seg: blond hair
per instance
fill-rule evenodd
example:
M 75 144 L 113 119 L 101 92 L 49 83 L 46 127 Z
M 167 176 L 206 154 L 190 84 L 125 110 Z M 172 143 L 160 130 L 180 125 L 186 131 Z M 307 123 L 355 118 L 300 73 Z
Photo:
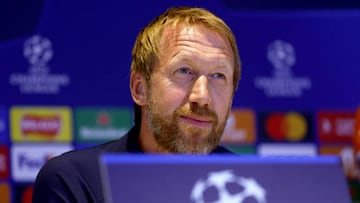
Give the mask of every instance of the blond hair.
M 155 19 L 139 33 L 132 51 L 132 56 L 131 71 L 137 71 L 145 77 L 147 81 L 149 81 L 154 68 L 155 63 L 159 60 L 160 52 L 159 45 L 164 29 L 170 25 L 175 26 L 185 26 L 198 25 L 218 33 L 228 41 L 232 49 L 234 58 L 233 94 L 236 91 L 240 77 L 241 64 L 235 37 L 233 33 L 223 20 L 204 8 L 184 7 L 174 7 L 167 10 Z

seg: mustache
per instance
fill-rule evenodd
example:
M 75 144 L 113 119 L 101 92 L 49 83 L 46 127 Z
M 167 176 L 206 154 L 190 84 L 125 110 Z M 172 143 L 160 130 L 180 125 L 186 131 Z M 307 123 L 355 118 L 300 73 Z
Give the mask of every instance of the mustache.
M 207 107 L 201 107 L 197 104 L 193 104 L 189 106 L 191 107 L 185 105 L 179 108 L 175 111 L 175 115 L 180 116 L 178 115 L 185 116 L 189 116 L 193 115 L 210 118 L 212 121 L 217 123 L 218 122 L 218 118 L 215 112 L 211 110 Z

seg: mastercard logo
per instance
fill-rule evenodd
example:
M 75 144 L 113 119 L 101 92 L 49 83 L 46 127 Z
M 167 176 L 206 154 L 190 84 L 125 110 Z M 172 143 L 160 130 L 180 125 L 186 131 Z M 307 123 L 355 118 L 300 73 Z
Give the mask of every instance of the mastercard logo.
M 268 137 L 275 141 L 294 141 L 292 142 L 300 141 L 305 138 L 308 131 L 308 127 L 307 122 L 303 115 L 296 112 L 290 112 L 286 113 L 273 113 L 268 116 L 265 121 L 265 130 Z

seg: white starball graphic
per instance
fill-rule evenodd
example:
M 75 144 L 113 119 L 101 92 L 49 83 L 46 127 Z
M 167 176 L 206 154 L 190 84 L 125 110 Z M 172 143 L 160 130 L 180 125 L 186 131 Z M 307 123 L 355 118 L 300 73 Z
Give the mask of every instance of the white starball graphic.
M 289 43 L 282 40 L 275 40 L 275 41 L 268 45 L 267 56 L 268 60 L 272 63 L 275 68 L 279 70 L 286 70 L 293 66 L 296 62 L 295 51 L 294 47 Z
M 39 35 L 35 35 L 25 41 L 24 45 L 24 49 L 23 53 L 25 58 L 27 58 L 29 63 L 33 65 L 40 66 L 44 66 L 53 56 L 52 44 L 51 43 L 47 38 L 42 37 Z
M 196 182 L 194 186 L 190 197 L 193 202 L 196 203 L 243 203 L 246 199 L 250 197 L 254 199 L 259 203 L 266 203 L 265 195 L 266 191 L 252 178 L 248 178 L 237 176 L 230 170 L 223 170 L 225 171 L 209 172 L 207 179 L 200 179 Z M 217 192 L 217 199 L 215 200 L 207 201 L 205 195 L 206 190 L 210 188 L 215 188 Z M 228 191 L 227 184 L 236 184 L 244 189 L 235 193 Z

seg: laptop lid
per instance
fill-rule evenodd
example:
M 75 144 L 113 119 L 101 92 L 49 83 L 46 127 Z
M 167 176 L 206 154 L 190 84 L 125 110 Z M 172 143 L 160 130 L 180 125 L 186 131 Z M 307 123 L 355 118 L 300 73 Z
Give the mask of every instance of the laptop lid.
M 103 154 L 100 159 L 103 187 L 107 203 L 140 203 L 144 202 L 159 203 L 184 203 L 188 202 L 199 203 L 211 202 L 216 203 L 315 203 L 321 202 L 332 203 L 351 203 L 349 191 L 339 158 L 331 156 L 323 157 L 265 157 L 222 155 L 199 156 L 183 155 L 161 155 Z

